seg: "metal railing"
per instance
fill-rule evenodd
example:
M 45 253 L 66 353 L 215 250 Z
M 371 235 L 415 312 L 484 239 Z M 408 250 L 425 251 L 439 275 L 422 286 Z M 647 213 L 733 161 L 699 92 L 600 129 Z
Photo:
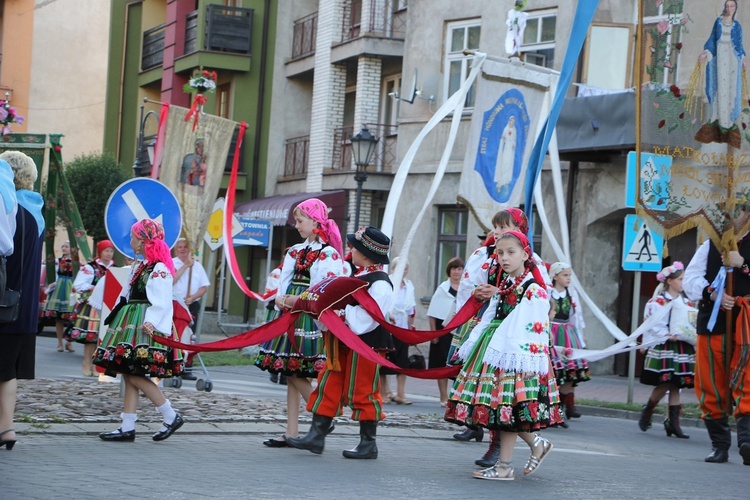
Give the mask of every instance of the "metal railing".
M 406 14 L 403 0 L 370 0 L 369 22 L 367 26 L 362 26 L 362 0 L 347 0 L 344 5 L 343 12 L 342 35 L 342 42 L 356 38 L 364 33 L 391 38 L 404 38 L 406 33 Z
M 203 47 L 198 47 L 198 34 L 200 29 L 198 11 L 189 12 L 186 17 L 184 54 L 190 54 L 200 50 L 216 51 L 249 55 L 251 51 L 253 9 L 224 6 L 210 3 L 207 7 L 205 25 L 205 37 Z
M 189 54 L 197 51 L 198 49 L 197 45 L 198 29 L 198 11 L 197 10 L 187 14 L 186 19 L 185 36 L 184 53 Z
M 380 124 L 366 124 L 371 133 L 379 139 L 374 157 L 371 164 L 372 171 L 389 172 L 393 170 L 396 161 L 398 129 L 396 125 Z M 355 130 L 353 126 L 334 128 L 334 140 L 332 170 L 353 170 L 354 168 L 350 138 L 360 131 Z
M 318 13 L 314 13 L 294 21 L 293 32 L 292 58 L 297 58 L 311 54 L 315 52 L 316 39 L 317 35 Z
M 161 66 L 163 62 L 165 31 L 166 24 L 162 24 L 143 32 L 142 38 L 142 47 L 141 70 L 144 71 Z
M 288 139 L 285 142 L 285 151 L 284 176 L 287 177 L 306 175 L 308 168 L 310 135 L 306 135 Z

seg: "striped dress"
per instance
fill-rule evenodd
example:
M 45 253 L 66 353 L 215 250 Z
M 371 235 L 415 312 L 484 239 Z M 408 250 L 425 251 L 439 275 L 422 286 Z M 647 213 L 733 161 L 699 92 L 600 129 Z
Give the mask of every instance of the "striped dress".
M 549 358 L 548 315 L 549 307 L 548 296 L 545 289 L 529 276 L 509 294 L 500 299 L 499 294 L 494 296 L 481 320 L 459 350 L 458 359 L 465 362 L 452 387 L 444 419 L 457 424 L 511 432 L 531 432 L 563 422 L 558 389 Z
M 678 340 L 669 340 L 669 317 L 659 324 L 644 334 L 644 341 L 654 337 L 664 338 L 664 342 L 649 348 L 646 354 L 640 378 L 640 382 L 646 385 L 656 386 L 669 383 L 679 388 L 694 388 L 695 354 L 695 348 L 690 343 Z M 645 306 L 644 319 L 649 317 L 672 300 L 681 300 L 687 304 L 691 305 L 687 299 L 681 296 L 673 299 L 669 294 L 665 293 L 649 300 Z

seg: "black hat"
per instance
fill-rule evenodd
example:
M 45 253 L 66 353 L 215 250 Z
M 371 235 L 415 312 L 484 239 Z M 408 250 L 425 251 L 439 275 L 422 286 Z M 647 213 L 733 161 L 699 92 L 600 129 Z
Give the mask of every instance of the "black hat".
M 352 234 L 347 234 L 347 241 L 355 248 L 366 257 L 376 263 L 383 264 L 389 264 L 389 259 L 388 255 L 390 248 L 390 238 L 383 233 L 379 229 L 372 227 L 365 227 Z

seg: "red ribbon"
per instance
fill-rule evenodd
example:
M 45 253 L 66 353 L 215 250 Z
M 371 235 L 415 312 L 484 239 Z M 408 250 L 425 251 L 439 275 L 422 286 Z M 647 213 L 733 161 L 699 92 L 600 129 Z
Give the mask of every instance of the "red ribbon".
M 193 122 L 192 130 L 195 131 L 199 120 L 200 113 L 199 106 L 202 111 L 202 107 L 207 101 L 207 99 L 202 93 L 197 93 L 193 101 L 192 105 L 185 117 L 185 121 L 189 121 L 192 116 Z
M 422 370 L 400 368 L 380 355 L 353 333 L 340 317 L 329 308 L 317 318 L 323 322 L 337 339 L 366 359 L 400 373 L 417 378 L 436 379 L 455 377 L 460 370 L 460 365 Z M 290 312 L 257 328 L 227 339 L 209 343 L 188 345 L 154 334 L 156 340 L 166 346 L 197 352 L 231 350 L 261 343 L 288 332 L 301 312 Z M 410 344 L 414 344 L 428 341 L 448 333 L 472 317 L 481 308 L 482 303 L 475 299 L 468 301 L 444 329 L 433 331 L 416 331 L 399 328 L 386 321 L 377 305 L 364 288 L 353 294 L 368 313 L 380 324 L 399 339 Z

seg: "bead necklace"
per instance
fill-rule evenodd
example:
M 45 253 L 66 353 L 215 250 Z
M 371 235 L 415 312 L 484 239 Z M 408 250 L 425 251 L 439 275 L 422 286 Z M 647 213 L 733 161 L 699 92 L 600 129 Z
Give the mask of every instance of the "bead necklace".
M 508 295 L 515 290 L 529 273 L 529 269 L 525 268 L 524 272 L 513 280 L 508 279 L 508 280 L 503 281 L 498 290 L 498 293 L 502 296 Z
M 132 287 L 137 281 L 140 277 L 143 272 L 146 268 L 146 264 L 142 261 L 139 267 L 138 267 L 130 281 L 130 286 Z

